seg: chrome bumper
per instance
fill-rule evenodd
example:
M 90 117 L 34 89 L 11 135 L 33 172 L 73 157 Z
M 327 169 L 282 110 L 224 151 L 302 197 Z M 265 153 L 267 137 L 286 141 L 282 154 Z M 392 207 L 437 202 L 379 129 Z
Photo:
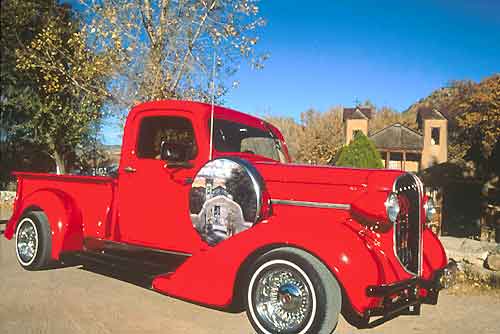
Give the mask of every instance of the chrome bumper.
M 457 266 L 454 261 L 450 261 L 447 266 L 435 272 L 431 280 L 425 280 L 417 277 L 392 284 L 376 286 L 369 286 L 366 290 L 367 296 L 374 297 L 378 297 L 383 299 L 381 306 L 369 309 L 363 314 L 363 328 L 375 327 L 383 323 L 400 315 L 419 315 L 421 304 L 429 304 L 436 305 L 440 290 L 453 286 L 456 282 Z M 420 296 L 419 289 L 424 288 L 427 292 L 427 296 Z M 370 317 L 381 317 L 374 321 L 370 322 Z

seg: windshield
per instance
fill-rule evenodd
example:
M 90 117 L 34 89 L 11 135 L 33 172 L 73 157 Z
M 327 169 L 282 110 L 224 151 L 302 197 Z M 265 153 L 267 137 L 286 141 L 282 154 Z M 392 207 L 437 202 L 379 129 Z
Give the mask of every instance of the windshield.
M 264 130 L 234 122 L 218 119 L 214 119 L 214 146 L 217 151 L 222 152 L 240 152 L 259 155 L 274 160 L 282 162 L 286 162 L 286 158 L 281 146 L 279 139 L 273 134 L 271 130 Z

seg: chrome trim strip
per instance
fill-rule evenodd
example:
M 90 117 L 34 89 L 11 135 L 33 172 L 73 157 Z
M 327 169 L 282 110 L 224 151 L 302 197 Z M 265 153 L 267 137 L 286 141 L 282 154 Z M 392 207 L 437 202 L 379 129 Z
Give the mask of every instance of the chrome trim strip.
M 418 214 L 419 230 L 419 247 L 418 270 L 418 276 L 422 277 L 423 257 L 423 230 L 424 224 L 422 224 L 422 219 L 421 215 L 422 211 L 422 201 L 424 194 L 424 187 L 423 183 L 417 175 L 413 173 L 410 173 L 419 187 L 419 199 L 418 210 L 419 216 Z
M 421 276 L 422 272 L 423 238 L 422 239 L 423 231 L 422 231 L 423 227 L 421 223 L 421 201 L 423 194 L 423 185 L 419 178 L 413 173 L 406 173 L 401 175 L 394 181 L 393 186 L 393 192 L 397 192 L 404 189 L 396 189 L 396 184 L 400 178 L 406 175 L 410 175 L 416 183 L 418 194 L 418 212 L 419 234 L 419 249 L 418 264 L 417 273 L 413 272 L 406 267 L 402 262 L 398 255 L 396 247 L 396 225 L 398 222 L 397 218 L 393 224 L 393 251 L 396 258 L 404 270 L 409 274 L 417 276 Z
M 277 204 L 295 206 L 305 207 L 324 208 L 333 209 L 350 210 L 352 205 L 348 204 L 330 203 L 316 202 L 302 201 L 288 200 L 276 199 L 272 199 L 270 200 L 271 204 Z

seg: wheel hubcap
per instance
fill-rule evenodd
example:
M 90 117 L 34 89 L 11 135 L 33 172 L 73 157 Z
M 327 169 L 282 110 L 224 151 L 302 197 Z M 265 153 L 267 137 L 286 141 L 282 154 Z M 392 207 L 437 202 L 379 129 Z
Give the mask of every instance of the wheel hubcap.
M 277 269 L 272 269 L 264 273 L 256 282 L 255 299 L 256 312 L 264 325 L 273 331 L 284 332 L 295 332 L 303 328 L 310 317 L 312 305 L 312 299 L 311 294 L 303 277 L 293 270 L 286 268 L 281 268 Z
M 20 258 L 24 263 L 30 263 L 33 259 L 35 257 L 38 244 L 37 233 L 33 224 L 29 221 L 23 222 L 18 231 L 17 242 L 17 251 Z

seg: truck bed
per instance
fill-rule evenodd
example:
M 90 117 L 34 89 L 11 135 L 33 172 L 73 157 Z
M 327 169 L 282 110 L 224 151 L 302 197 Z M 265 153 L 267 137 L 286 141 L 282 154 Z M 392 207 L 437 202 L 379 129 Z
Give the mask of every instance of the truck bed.
M 80 231 L 82 237 L 91 237 L 104 238 L 111 235 L 112 207 L 116 186 L 116 180 L 110 177 L 92 176 L 62 175 L 43 173 L 35 173 L 17 172 L 13 174 L 18 178 L 18 186 L 13 214 L 7 226 L 5 236 L 10 239 L 14 232 L 14 225 L 25 210 L 33 206 L 46 205 L 41 208 L 47 215 L 51 224 L 59 224 L 63 222 L 68 231 Z M 64 210 L 56 210 L 48 206 L 63 205 Z M 66 214 L 66 217 L 58 217 L 62 214 Z

